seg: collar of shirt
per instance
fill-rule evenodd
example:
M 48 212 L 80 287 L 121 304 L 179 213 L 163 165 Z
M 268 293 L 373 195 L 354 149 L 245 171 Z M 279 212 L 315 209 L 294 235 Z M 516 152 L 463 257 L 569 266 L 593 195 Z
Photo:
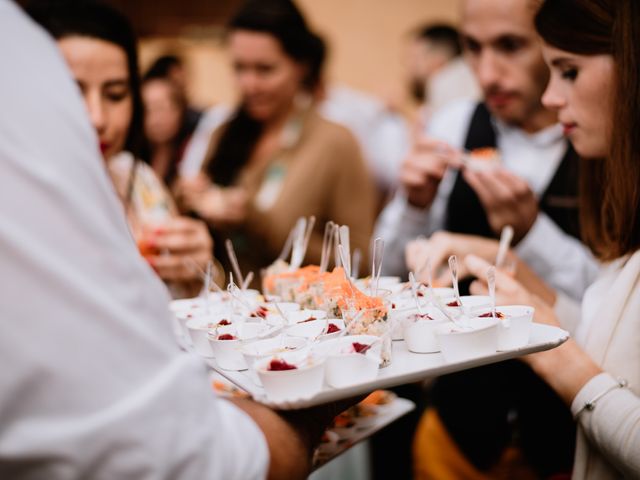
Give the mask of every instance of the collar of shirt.
M 539 195 L 543 193 L 556 171 L 568 146 L 562 132 L 561 124 L 555 124 L 534 133 L 528 133 L 519 128 L 507 124 L 499 120 L 493 120 L 497 135 L 497 146 L 501 154 L 503 166 L 526 180 L 534 192 Z

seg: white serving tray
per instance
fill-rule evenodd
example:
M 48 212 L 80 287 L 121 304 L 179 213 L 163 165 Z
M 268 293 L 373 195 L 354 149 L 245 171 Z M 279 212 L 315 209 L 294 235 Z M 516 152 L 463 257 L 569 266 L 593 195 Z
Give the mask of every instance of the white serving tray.
M 415 405 L 412 401 L 402 398 L 394 398 L 376 417 L 372 424 L 362 427 L 354 426 L 352 431 L 346 438 L 342 438 L 337 442 L 330 444 L 325 444 L 318 448 L 314 455 L 313 471 L 314 471 L 333 460 L 361 441 L 365 440 L 395 421 L 415 409 Z
M 248 371 L 227 371 L 219 368 L 213 359 L 206 360 L 208 364 L 221 375 L 248 393 L 257 401 L 271 407 L 284 410 L 306 408 L 371 392 L 378 389 L 386 389 L 392 387 L 421 381 L 425 379 L 518 357 L 528 354 L 552 349 L 564 343 L 569 337 L 569 333 L 557 327 L 534 323 L 531 330 L 530 340 L 527 346 L 514 350 L 498 352 L 494 354 L 475 358 L 461 362 L 447 363 L 441 353 L 419 354 L 409 352 L 404 341 L 393 341 L 392 361 L 390 366 L 380 369 L 378 376 L 375 380 L 343 388 L 333 388 L 326 385 L 320 392 L 309 398 L 301 398 L 278 402 L 271 401 L 266 395 L 263 388 L 255 383 L 249 376 Z

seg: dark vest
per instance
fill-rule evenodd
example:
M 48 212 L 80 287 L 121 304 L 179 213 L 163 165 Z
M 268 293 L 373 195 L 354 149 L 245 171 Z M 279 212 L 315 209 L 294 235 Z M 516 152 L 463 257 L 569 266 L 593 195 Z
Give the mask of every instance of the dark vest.
M 543 479 L 554 474 L 571 471 L 575 445 L 575 425 L 569 410 L 559 397 L 521 361 L 511 360 L 505 362 L 472 369 L 440 377 L 434 384 L 432 400 L 448 432 L 469 461 L 481 470 L 488 470 L 495 464 L 507 446 L 514 445 L 521 449 L 527 461 Z M 540 200 L 539 206 L 561 229 L 577 238 L 579 233 L 577 202 L 579 158 L 569 146 L 554 176 Z M 449 231 L 495 238 L 496 234 L 490 229 L 486 214 L 476 194 L 464 180 L 462 175 L 458 175 L 449 200 L 446 226 Z M 488 109 L 479 103 L 472 117 L 465 144 L 467 150 L 485 147 L 497 147 L 496 136 Z
M 569 144 L 567 150 L 556 171 L 554 176 L 541 197 L 539 203 L 540 210 L 545 213 L 566 233 L 579 239 L 578 206 L 578 187 L 579 159 L 572 147 Z M 446 226 L 446 230 L 457 233 L 461 233 L 493 238 L 499 237 L 490 228 L 486 214 L 477 196 L 471 187 L 467 184 L 462 175 L 458 174 L 448 204 Z M 493 126 L 490 114 L 485 105 L 481 103 L 476 108 L 473 114 L 465 143 L 465 149 L 469 150 L 488 147 L 496 148 L 497 144 L 496 133 Z

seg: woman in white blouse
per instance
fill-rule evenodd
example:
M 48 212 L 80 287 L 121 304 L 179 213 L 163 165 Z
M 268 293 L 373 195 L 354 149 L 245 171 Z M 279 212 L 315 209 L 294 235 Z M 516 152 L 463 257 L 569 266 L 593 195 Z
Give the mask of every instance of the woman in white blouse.
M 544 42 L 544 56 L 551 70 L 551 80 L 542 101 L 546 106 L 557 110 L 565 131 L 578 153 L 584 158 L 582 211 L 585 239 L 607 267 L 584 296 L 582 320 L 573 338 L 557 349 L 527 357 L 527 361 L 570 405 L 579 427 L 573 477 L 581 479 L 640 478 L 640 116 L 640 76 L 637 66 L 640 54 L 640 3 L 634 0 L 546 0 L 536 16 L 536 27 Z M 504 273 L 498 273 L 498 287 L 501 303 L 530 302 L 536 305 L 536 321 L 562 325 L 564 318 L 556 318 L 550 308 Z M 481 279 L 489 264 L 476 257 L 467 257 L 467 267 Z M 476 282 L 472 288 L 475 293 L 486 292 L 486 286 Z

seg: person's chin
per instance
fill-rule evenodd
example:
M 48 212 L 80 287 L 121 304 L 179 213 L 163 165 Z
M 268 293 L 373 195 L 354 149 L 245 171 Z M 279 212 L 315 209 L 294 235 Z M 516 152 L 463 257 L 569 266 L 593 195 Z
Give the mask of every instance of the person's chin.
M 257 105 L 253 106 L 248 104 L 246 107 L 247 112 L 254 120 L 259 121 L 266 121 L 271 117 L 273 113 L 271 108 L 267 106 L 263 106 Z
M 597 145 L 594 140 L 598 135 L 590 135 L 578 128 L 574 128 L 567 136 L 567 138 L 572 145 L 577 154 L 584 159 L 601 159 L 606 157 L 608 153 L 605 146 L 601 145 Z

